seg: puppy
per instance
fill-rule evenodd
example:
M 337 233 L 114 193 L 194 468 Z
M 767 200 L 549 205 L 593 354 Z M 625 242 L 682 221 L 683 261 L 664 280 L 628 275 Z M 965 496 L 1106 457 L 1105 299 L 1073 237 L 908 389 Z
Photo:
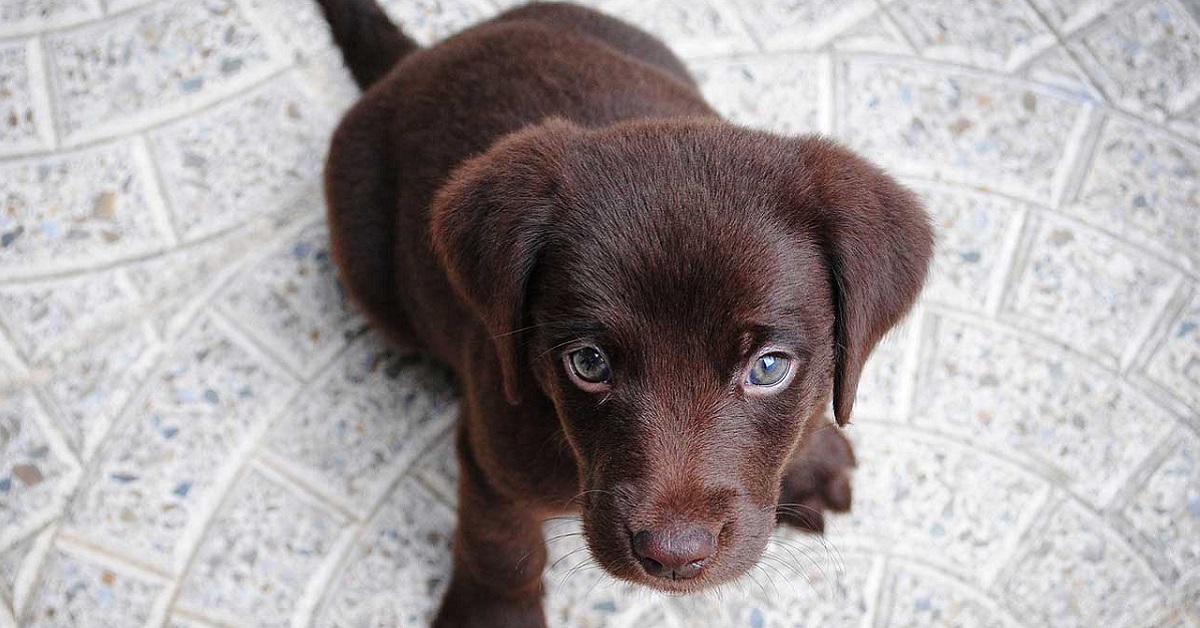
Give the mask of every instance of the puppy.
M 333 138 L 325 178 L 333 251 L 343 282 L 362 311 L 396 346 L 430 353 L 450 365 L 460 378 L 464 402 L 456 439 L 460 478 L 453 575 L 435 626 L 544 626 L 541 574 L 547 557 L 540 524 L 549 516 L 578 511 L 593 558 L 613 576 L 670 592 L 691 592 L 738 577 L 757 561 L 777 520 L 820 532 L 823 511 L 850 507 L 851 447 L 822 415 L 831 397 L 837 424 L 849 421 L 860 372 L 878 339 L 908 310 L 924 282 L 932 246 L 929 222 L 914 195 L 877 168 L 825 138 L 787 138 L 734 126 L 716 116 L 679 60 L 652 36 L 597 12 L 564 4 L 527 4 L 424 50 L 403 35 L 371 0 L 320 0 L 333 34 L 364 94 L 342 121 Z

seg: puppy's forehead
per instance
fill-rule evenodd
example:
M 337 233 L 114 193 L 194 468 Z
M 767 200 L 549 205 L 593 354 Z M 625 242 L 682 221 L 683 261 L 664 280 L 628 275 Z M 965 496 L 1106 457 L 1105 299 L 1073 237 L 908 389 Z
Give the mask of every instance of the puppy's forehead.
M 817 261 L 761 207 L 723 205 L 711 196 L 669 194 L 626 196 L 623 203 L 577 208 L 578 219 L 563 226 L 548 262 L 565 297 L 560 303 L 578 315 L 594 315 L 603 326 L 632 335 L 685 332 L 690 336 L 741 344 L 745 325 L 787 318 L 800 308 L 806 267 Z

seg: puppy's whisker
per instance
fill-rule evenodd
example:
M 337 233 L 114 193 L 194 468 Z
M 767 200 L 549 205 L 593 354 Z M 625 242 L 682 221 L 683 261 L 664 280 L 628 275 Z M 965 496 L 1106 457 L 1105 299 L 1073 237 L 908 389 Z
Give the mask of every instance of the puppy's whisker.
M 768 596 L 770 595 L 765 586 L 755 577 L 753 573 L 755 569 L 761 569 L 758 564 L 754 564 L 751 569 L 745 572 L 745 575 L 751 579 L 762 591 L 764 596 Z M 763 572 L 764 577 L 768 576 L 764 570 Z
M 805 557 L 820 573 L 826 581 L 830 580 L 828 574 L 819 561 L 809 553 L 807 549 L 795 542 L 785 539 L 776 539 L 778 546 L 788 551 L 792 558 L 797 560 L 797 566 L 800 562 L 795 556 L 796 552 Z
M 783 557 L 770 553 L 763 553 L 763 559 L 772 561 L 772 563 L 759 563 L 764 568 L 769 567 L 774 571 L 780 575 L 789 586 L 793 584 L 793 578 L 787 572 L 798 575 L 805 580 L 811 585 L 811 578 L 792 561 L 788 560 Z
M 594 561 L 589 557 L 573 567 L 561 578 L 557 586 L 555 594 L 556 596 L 560 593 L 562 588 L 565 584 L 572 576 L 581 571 L 586 567 L 590 566 L 594 567 L 597 566 Z
M 582 537 L 585 535 L 581 532 L 570 532 L 556 535 L 545 539 L 544 543 L 548 545 L 556 541 L 573 537 Z
M 788 565 L 798 574 L 800 575 L 807 587 L 819 596 L 822 594 L 811 576 L 806 572 L 796 567 L 781 557 L 772 555 L 771 558 L 781 564 Z M 789 584 L 794 581 L 789 580 Z
M 586 546 L 582 546 L 572 550 L 561 556 L 552 563 L 548 569 L 549 571 L 553 571 L 554 568 L 564 560 L 571 556 L 580 552 L 588 550 Z
M 840 575 L 844 575 L 845 567 L 844 557 L 838 548 L 830 542 L 826 534 L 814 535 L 822 545 L 830 559 L 834 564 L 836 572 Z M 820 511 L 804 504 L 796 503 L 789 503 L 785 504 L 779 504 L 778 507 L 797 516 L 803 516 L 803 514 L 799 509 L 803 509 L 821 515 Z M 831 519 L 825 518 L 825 526 L 832 532 L 836 532 L 836 526 Z

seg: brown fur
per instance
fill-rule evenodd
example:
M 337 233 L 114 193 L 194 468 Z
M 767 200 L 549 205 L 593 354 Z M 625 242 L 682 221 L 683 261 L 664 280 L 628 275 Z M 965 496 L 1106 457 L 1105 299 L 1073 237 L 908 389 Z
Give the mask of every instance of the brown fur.
M 733 126 L 713 114 L 679 61 L 657 40 L 612 18 L 568 4 L 537 4 L 519 8 L 434 46 L 406 54 L 383 76 L 366 66 L 354 72 L 367 90 L 334 135 L 325 177 L 334 252 L 345 285 L 375 325 L 396 345 L 431 353 L 452 366 L 462 381 L 464 401 L 457 442 L 461 474 L 454 575 L 436 626 L 542 626 L 541 577 L 546 555 L 540 524 L 547 516 L 579 511 L 593 557 L 615 576 L 669 591 L 690 591 L 738 577 L 757 560 L 777 519 L 819 532 L 824 509 L 845 510 L 850 506 L 849 470 L 856 464 L 848 443 L 821 414 L 832 395 L 837 423 L 848 422 L 861 369 L 877 341 L 908 309 L 922 286 L 932 246 L 928 220 L 913 195 L 881 171 L 827 139 L 782 137 Z M 372 42 L 388 30 L 370 0 L 321 0 L 348 61 L 383 58 L 404 47 L 395 41 Z M 569 378 L 563 355 L 583 342 L 603 347 L 613 372 L 602 393 L 583 390 Z M 773 394 L 757 394 L 745 385 L 746 368 L 766 345 L 791 354 L 794 378 Z M 655 569 L 676 560 L 687 567 Z M 356 40 L 355 27 L 374 35 Z

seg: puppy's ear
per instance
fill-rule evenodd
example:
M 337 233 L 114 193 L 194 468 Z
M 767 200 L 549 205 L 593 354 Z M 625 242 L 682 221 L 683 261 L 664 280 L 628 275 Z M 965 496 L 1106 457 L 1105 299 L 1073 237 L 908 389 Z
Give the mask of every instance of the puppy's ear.
M 456 169 L 438 192 L 431 206 L 431 234 L 433 246 L 456 292 L 482 320 L 494 344 L 502 374 L 505 394 L 510 403 L 519 403 L 520 340 L 527 285 L 554 214 L 566 142 L 580 127 L 557 119 L 506 136 L 481 156 L 468 160 Z
M 793 197 L 797 205 L 794 217 L 803 233 L 816 234 L 830 271 L 835 304 L 835 363 L 833 401 L 836 420 L 841 426 L 848 422 L 863 366 L 878 341 L 909 309 L 923 286 L 933 249 L 933 238 L 929 219 L 915 195 L 878 168 L 830 140 L 814 137 L 799 139 L 800 170 L 794 180 Z

